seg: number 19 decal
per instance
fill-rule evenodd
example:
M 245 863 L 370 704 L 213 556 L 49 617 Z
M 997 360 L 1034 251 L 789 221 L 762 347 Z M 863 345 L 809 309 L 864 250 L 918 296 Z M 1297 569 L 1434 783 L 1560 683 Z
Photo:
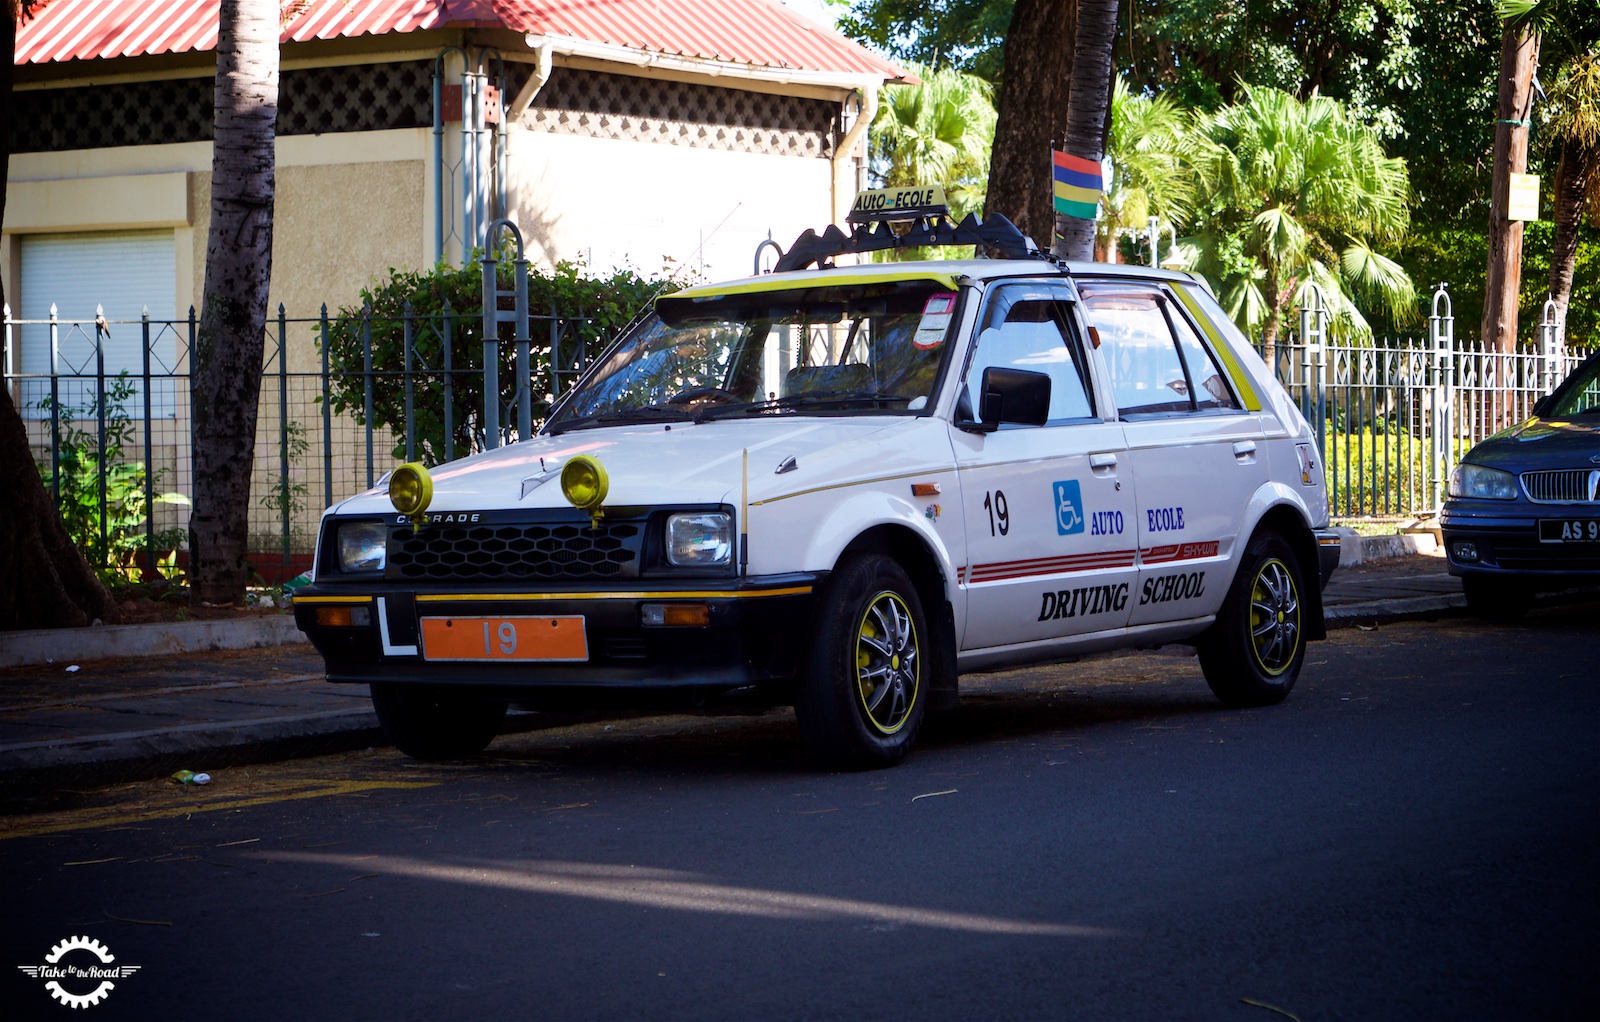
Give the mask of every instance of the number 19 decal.
M 997 490 L 990 493 L 986 493 L 983 505 L 989 516 L 989 522 L 991 529 L 991 536 L 1006 536 L 1009 531 L 1009 513 L 1007 500 L 1003 491 Z

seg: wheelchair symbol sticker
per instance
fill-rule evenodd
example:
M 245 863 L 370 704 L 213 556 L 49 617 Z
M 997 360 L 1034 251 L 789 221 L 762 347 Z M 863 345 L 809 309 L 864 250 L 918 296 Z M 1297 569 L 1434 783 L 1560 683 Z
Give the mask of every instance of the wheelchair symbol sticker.
M 1083 532 L 1085 525 L 1079 481 L 1074 480 L 1058 481 L 1053 484 L 1058 530 L 1058 535 L 1069 535 Z

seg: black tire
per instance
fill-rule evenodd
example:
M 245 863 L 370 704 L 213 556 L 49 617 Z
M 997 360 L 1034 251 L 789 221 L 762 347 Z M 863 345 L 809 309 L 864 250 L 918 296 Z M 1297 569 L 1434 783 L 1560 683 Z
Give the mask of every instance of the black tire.
M 1305 656 L 1303 572 L 1286 540 L 1274 533 L 1262 533 L 1251 538 L 1233 583 L 1214 622 L 1198 643 L 1200 664 L 1211 691 L 1226 705 L 1237 707 L 1265 706 L 1281 702 L 1293 688 Z
M 817 625 L 796 699 L 796 716 L 808 748 L 817 764 L 830 769 L 864 769 L 893 765 L 908 753 L 924 721 L 933 645 L 919 596 L 903 569 L 891 559 L 877 554 L 845 559 L 830 578 L 818 608 Z
M 442 686 L 392 683 L 372 683 L 370 687 L 374 706 L 383 729 L 392 743 L 403 752 L 416 759 L 433 760 L 469 757 L 482 752 L 498 733 L 507 711 L 507 702 Z
M 1463 590 L 1469 609 L 1474 616 L 1486 620 L 1504 622 L 1516 621 L 1525 616 L 1530 606 L 1532 593 L 1526 585 L 1516 580 L 1480 575 L 1467 575 L 1462 577 Z

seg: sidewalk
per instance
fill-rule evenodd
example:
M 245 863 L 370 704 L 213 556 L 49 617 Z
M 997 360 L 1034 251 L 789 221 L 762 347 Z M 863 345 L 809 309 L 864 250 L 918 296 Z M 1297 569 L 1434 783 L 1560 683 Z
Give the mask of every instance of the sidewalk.
M 321 659 L 283 616 L 233 622 L 220 632 L 212 622 L 0 634 L 0 664 L 15 663 L 22 649 L 38 664 L 0 668 L 0 796 L 160 776 L 179 769 L 208 771 L 227 766 L 366 748 L 384 742 L 365 687 L 325 683 Z M 1323 595 L 1328 626 L 1336 628 L 1458 613 L 1465 607 L 1458 580 L 1448 575 L 1443 557 L 1411 554 L 1339 568 Z M 557 723 L 552 715 L 512 711 L 506 730 L 531 730 Z M 221 649 L 222 643 L 259 648 Z

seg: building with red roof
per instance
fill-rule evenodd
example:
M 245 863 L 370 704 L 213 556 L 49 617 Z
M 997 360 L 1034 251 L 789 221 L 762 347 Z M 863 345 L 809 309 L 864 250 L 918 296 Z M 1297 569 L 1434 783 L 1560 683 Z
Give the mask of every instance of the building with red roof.
M 283 0 L 274 297 L 298 316 L 356 301 L 360 286 L 388 269 L 459 260 L 497 215 L 518 223 L 533 261 L 585 260 L 598 269 L 625 264 L 656 273 L 666 262 L 724 276 L 747 271 L 756 245 L 770 234 L 781 241 L 844 215 L 864 161 L 866 116 L 882 83 L 907 77 L 899 68 L 774 0 Z M 211 111 L 219 0 L 49 0 L 19 29 L 16 54 L 15 128 L 3 246 L 7 293 L 24 318 L 55 303 L 67 317 L 106 303 L 108 316 L 180 314 L 199 300 L 209 206 Z M 74 268 L 99 266 L 95 288 L 73 281 Z M 117 266 L 158 263 L 117 284 Z M 168 272 L 174 282 L 167 296 L 148 279 Z

